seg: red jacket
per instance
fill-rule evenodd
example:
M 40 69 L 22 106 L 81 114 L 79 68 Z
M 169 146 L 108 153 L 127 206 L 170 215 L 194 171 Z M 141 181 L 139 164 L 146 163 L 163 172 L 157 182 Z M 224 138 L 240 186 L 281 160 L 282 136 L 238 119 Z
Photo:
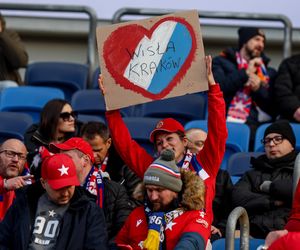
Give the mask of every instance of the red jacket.
M 0 221 L 2 221 L 7 211 L 13 202 L 13 201 L 15 197 L 15 192 L 13 191 L 6 191 L 4 188 L 4 180 L 0 175 Z
M 206 221 L 205 213 L 204 215 L 199 211 L 193 210 L 191 211 L 187 211 L 185 212 L 168 224 L 165 230 L 165 237 L 166 249 L 174 249 L 181 237 L 184 233 L 195 232 L 199 233 L 206 241 L 210 236 L 210 227 Z M 148 228 L 148 224 L 143 205 L 135 209 L 130 215 L 126 221 L 123 227 L 116 237 L 116 242 L 119 244 L 125 244 L 130 245 L 134 249 L 142 249 L 142 242 L 147 238 Z
M 199 163 L 209 176 L 209 177 L 204 180 L 206 187 L 206 197 L 205 201 L 206 205 L 207 220 L 211 224 L 213 218 L 212 203 L 215 193 L 215 182 L 217 174 L 225 152 L 225 145 L 227 137 L 227 132 L 225 114 L 225 104 L 223 95 L 218 84 L 210 87 L 208 94 L 208 127 L 209 129 L 207 138 L 203 150 L 196 156 Z M 143 179 L 144 174 L 148 167 L 153 161 L 153 157 L 146 152 L 141 146 L 132 139 L 126 126 L 122 119 L 119 111 L 108 111 L 106 116 L 112 139 L 117 150 L 126 165 L 132 169 L 139 177 Z
M 289 233 L 282 237 L 281 237 L 272 244 L 271 245 L 268 249 L 269 250 L 299 250 L 300 236 L 300 232 L 289 232 Z

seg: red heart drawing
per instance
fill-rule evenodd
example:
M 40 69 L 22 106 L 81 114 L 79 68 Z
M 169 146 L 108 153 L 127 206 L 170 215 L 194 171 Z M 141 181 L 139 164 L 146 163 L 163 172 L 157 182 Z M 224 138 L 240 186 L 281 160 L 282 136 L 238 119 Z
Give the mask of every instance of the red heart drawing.
M 125 88 L 141 94 L 145 97 L 155 100 L 162 99 L 179 83 L 190 67 L 194 59 L 197 47 L 196 42 L 196 36 L 193 28 L 185 19 L 177 17 L 167 17 L 156 22 L 149 31 L 141 25 L 133 24 L 123 26 L 118 28 L 110 34 L 104 43 L 103 50 L 103 56 L 107 70 L 119 85 Z M 173 27 L 180 27 L 180 29 L 172 28 Z M 169 55 L 173 54 L 174 58 Z M 175 30 L 177 31 L 174 36 Z

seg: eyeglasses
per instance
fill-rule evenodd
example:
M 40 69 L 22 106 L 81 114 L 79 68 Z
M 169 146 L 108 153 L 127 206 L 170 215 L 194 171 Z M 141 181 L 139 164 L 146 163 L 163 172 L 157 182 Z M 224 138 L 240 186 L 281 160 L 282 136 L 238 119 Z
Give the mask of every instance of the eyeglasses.
M 24 154 L 9 150 L 4 150 L 0 151 L 0 153 L 3 153 L 4 152 L 6 156 L 6 157 L 10 158 L 14 158 L 17 154 L 18 158 L 18 159 L 23 161 L 27 159 L 27 155 L 24 155 Z
M 283 136 L 275 136 L 271 138 L 265 138 L 261 140 L 261 143 L 265 145 L 269 145 L 271 142 L 272 140 L 274 144 L 277 145 L 281 143 L 282 143 L 282 142 L 284 138 Z
M 66 112 L 60 113 L 60 118 L 64 119 L 62 120 L 65 121 L 69 121 L 71 116 L 75 119 L 77 118 L 77 113 L 73 111 L 71 112 Z

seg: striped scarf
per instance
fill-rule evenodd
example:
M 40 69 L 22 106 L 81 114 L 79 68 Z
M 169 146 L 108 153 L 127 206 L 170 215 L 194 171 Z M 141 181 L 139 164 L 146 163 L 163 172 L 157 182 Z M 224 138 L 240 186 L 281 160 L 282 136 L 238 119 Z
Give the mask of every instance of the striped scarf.
M 251 105 L 254 104 L 250 95 L 251 94 L 251 90 L 249 86 L 244 86 L 243 89 L 238 91 L 232 100 L 229 106 L 227 117 L 227 121 L 231 122 L 244 123 L 246 122 L 251 110 Z M 257 76 L 261 79 L 261 81 L 265 83 L 264 87 L 268 87 L 269 78 L 265 65 L 262 63 L 261 65 L 257 67 L 257 71 L 256 72 Z M 248 68 L 248 64 L 246 60 L 245 59 L 241 57 L 240 53 L 236 52 L 236 59 L 238 67 L 239 70 Z
M 97 167 L 93 166 L 90 171 L 86 179 L 84 186 L 84 188 L 90 192 L 92 194 L 97 196 L 97 203 L 100 208 L 103 208 L 104 198 L 104 188 L 103 179 L 101 171 Z

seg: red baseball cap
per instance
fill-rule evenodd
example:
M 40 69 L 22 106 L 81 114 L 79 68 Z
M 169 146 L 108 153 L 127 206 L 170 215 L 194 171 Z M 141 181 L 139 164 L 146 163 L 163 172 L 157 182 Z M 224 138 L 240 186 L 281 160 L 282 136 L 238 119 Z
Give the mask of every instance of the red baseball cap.
M 79 137 L 73 137 L 63 143 L 59 143 L 57 144 L 51 143 L 49 146 L 50 150 L 54 152 L 58 152 L 60 150 L 67 151 L 76 149 L 80 151 L 86 155 L 88 155 L 92 162 L 93 164 L 95 160 L 94 157 L 93 150 L 89 143 Z
M 158 122 L 154 130 L 151 132 L 150 137 L 150 141 L 154 143 L 155 136 L 157 132 L 163 132 L 174 133 L 179 131 L 184 133 L 184 128 L 179 122 L 172 118 L 166 118 Z
M 80 184 L 76 174 L 76 168 L 72 158 L 65 154 L 56 154 L 51 156 L 50 156 L 45 159 L 42 164 L 41 175 L 43 179 L 47 181 L 51 188 L 55 190 L 58 189 L 68 186 L 79 186 Z

